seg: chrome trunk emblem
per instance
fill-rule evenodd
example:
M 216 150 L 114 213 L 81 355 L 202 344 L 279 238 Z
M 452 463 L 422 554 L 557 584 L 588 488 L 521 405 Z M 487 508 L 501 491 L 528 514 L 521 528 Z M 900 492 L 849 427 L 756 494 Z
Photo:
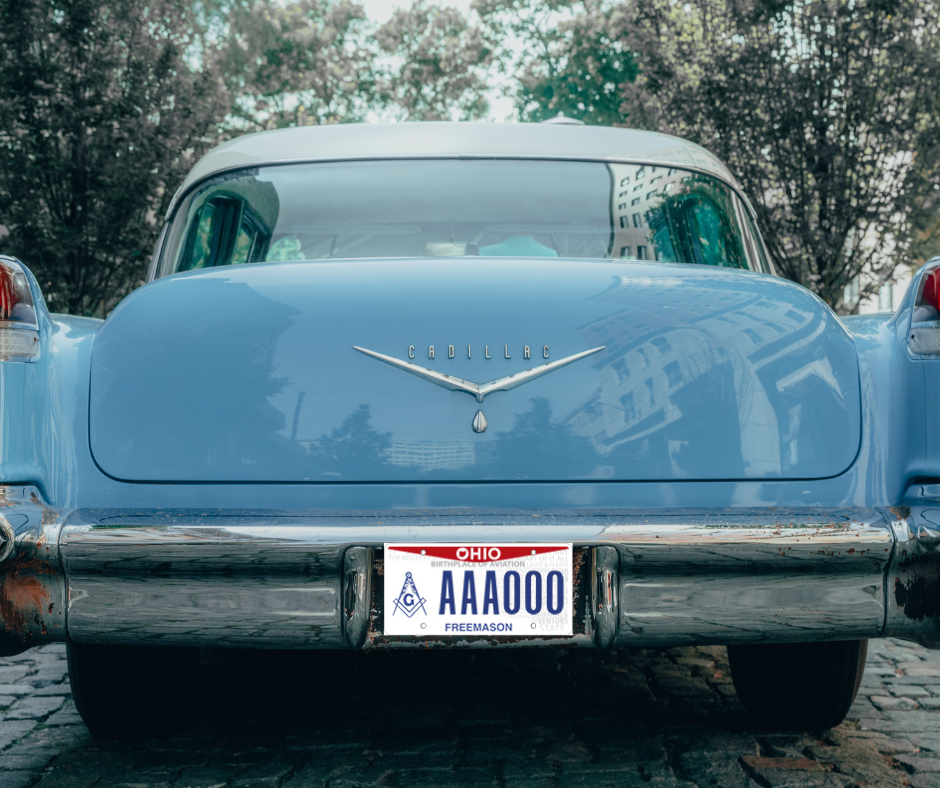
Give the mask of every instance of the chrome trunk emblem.
M 485 383 L 479 384 L 443 373 L 361 347 L 353 346 L 355 350 L 384 362 L 450 390 L 468 393 L 475 397 L 480 404 L 485 396 L 496 391 L 507 391 L 557 369 L 603 350 L 605 345 L 578 353 Z
M 472 429 L 477 433 L 483 433 L 487 429 L 488 423 L 486 418 L 482 410 L 478 410 L 474 417 L 472 424 Z

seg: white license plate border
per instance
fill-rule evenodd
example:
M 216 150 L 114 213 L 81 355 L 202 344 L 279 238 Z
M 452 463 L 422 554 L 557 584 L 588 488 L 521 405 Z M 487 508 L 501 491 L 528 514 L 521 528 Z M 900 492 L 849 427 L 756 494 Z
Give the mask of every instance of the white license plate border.
M 475 639 L 532 640 L 575 637 L 580 631 L 578 615 L 581 599 L 587 591 L 583 586 L 583 558 L 580 554 L 584 548 L 571 542 L 548 541 L 518 542 L 473 540 L 469 541 L 435 542 L 386 542 L 382 544 L 382 585 L 376 589 L 375 601 L 381 613 L 381 625 L 373 630 L 378 638 L 386 641 L 401 640 L 441 640 L 445 641 Z M 564 562 L 566 570 L 564 581 L 563 626 L 560 631 L 556 626 L 547 631 L 546 626 L 528 627 L 524 630 L 515 627 L 510 631 L 437 631 L 433 628 L 403 632 L 397 627 L 389 627 L 390 616 L 394 615 L 392 600 L 401 590 L 391 593 L 391 587 L 401 583 L 401 578 L 391 578 L 390 573 L 394 573 L 394 559 L 390 570 L 389 556 L 394 548 L 419 548 L 424 547 L 447 548 L 471 547 L 475 548 L 490 547 L 525 549 L 555 548 L 568 559 Z M 530 616 L 522 609 L 519 621 Z M 434 603 L 438 603 L 440 596 L 436 593 Z M 546 601 L 543 587 L 543 608 Z M 424 597 L 425 606 L 430 597 Z M 550 570 L 545 568 L 546 577 Z

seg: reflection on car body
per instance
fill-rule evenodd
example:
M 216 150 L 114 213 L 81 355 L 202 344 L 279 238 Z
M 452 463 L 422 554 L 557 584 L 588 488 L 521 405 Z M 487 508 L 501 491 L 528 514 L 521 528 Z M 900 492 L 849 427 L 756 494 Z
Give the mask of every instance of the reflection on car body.
M 0 258 L 0 651 L 9 655 L 43 642 L 66 641 L 79 711 L 97 736 L 166 731 L 186 697 L 179 687 L 199 646 L 306 648 L 727 645 L 741 701 L 773 723 L 819 729 L 841 721 L 853 698 L 868 638 L 893 635 L 940 647 L 939 575 L 940 433 L 928 395 L 940 387 L 940 260 L 924 266 L 897 314 L 842 320 L 810 292 L 774 274 L 745 195 L 725 165 L 692 143 L 648 132 L 561 125 L 427 123 L 290 129 L 233 139 L 199 161 L 172 202 L 148 280 L 102 321 L 48 314 L 27 262 Z
M 553 257 L 643 259 L 768 270 L 748 221 L 739 221 L 746 211 L 729 186 L 711 176 L 668 167 L 669 180 L 624 212 L 626 205 L 614 206 L 614 186 L 645 166 L 590 162 L 510 160 L 404 160 L 277 165 L 226 175 L 192 191 L 179 210 L 187 219 L 176 228 L 161 266 L 164 273 L 241 263 L 403 257 Z M 746 244 L 753 250 L 749 261 Z

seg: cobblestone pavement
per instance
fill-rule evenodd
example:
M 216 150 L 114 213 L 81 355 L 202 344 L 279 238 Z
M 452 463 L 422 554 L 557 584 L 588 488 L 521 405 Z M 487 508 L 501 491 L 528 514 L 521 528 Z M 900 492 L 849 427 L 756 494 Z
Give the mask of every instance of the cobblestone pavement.
M 940 654 L 896 640 L 872 641 L 864 684 L 848 721 L 834 730 L 784 735 L 755 728 L 736 700 L 723 648 L 684 648 L 667 651 L 546 651 L 336 653 L 203 652 L 196 708 L 179 737 L 162 741 L 103 743 L 91 739 L 71 704 L 63 646 L 46 646 L 0 662 L 0 788 L 110 786 L 286 788 L 363 786 L 653 786 L 774 788 L 868 786 L 940 786 Z M 784 673 L 787 665 L 767 666 Z

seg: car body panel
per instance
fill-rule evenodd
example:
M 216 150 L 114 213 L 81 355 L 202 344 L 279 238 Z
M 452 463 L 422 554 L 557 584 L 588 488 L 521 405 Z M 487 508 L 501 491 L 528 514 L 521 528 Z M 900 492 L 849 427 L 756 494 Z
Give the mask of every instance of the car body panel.
M 48 314 L 33 277 L 42 350 L 31 363 L 0 363 L 0 535 L 13 534 L 13 548 L 0 565 L 0 653 L 71 637 L 87 642 L 149 642 L 318 648 L 406 645 L 381 638 L 381 610 L 368 607 L 365 641 L 349 639 L 350 557 L 367 556 L 373 582 L 380 584 L 384 541 L 571 541 L 583 566 L 608 566 L 621 604 L 613 633 L 599 643 L 599 615 L 582 587 L 576 637 L 559 642 L 627 645 L 788 641 L 897 635 L 940 647 L 940 433 L 932 398 L 940 379 L 939 359 L 911 354 L 907 341 L 921 270 L 896 314 L 842 319 L 795 284 L 758 273 L 640 263 L 489 259 L 485 261 L 368 261 L 327 265 L 281 264 L 170 276 L 144 285 L 103 321 Z M 539 129 L 362 130 L 341 127 L 249 137 L 218 150 L 195 168 L 186 184 L 257 162 L 390 155 L 498 155 L 560 157 L 659 157 L 730 179 L 724 167 L 692 145 L 646 133 Z M 680 418 L 663 424 L 647 461 L 600 451 L 602 430 L 586 430 L 588 403 L 621 406 L 631 381 L 668 380 L 672 352 L 700 361 L 699 372 L 659 390 L 688 417 L 696 416 L 705 431 L 690 438 Z M 382 452 L 310 462 L 310 444 L 332 435 L 361 404 L 369 407 L 373 430 L 403 443 L 493 443 L 503 434 L 518 441 L 528 467 L 508 462 L 505 454 L 451 469 L 389 463 Z M 354 350 L 354 344 L 392 356 L 443 369 L 449 358 L 419 359 L 418 350 L 492 344 L 491 359 L 452 360 L 460 375 L 478 383 L 498 376 L 477 373 L 476 360 L 508 372 L 525 368 L 514 349 L 529 344 L 535 365 L 545 343 L 554 359 L 603 345 L 604 350 L 511 390 L 475 397 L 435 385 Z M 539 441 L 559 428 L 582 429 L 590 450 L 579 454 Z M 732 358 L 722 387 L 708 385 L 704 371 L 724 369 L 703 351 L 718 347 Z M 223 436 L 247 421 L 262 428 L 226 457 Z M 793 456 L 791 409 L 799 403 L 811 413 Z M 524 428 L 534 400 L 548 403 L 533 433 Z M 475 411 L 483 409 L 491 426 L 481 436 L 470 428 Z M 247 474 L 245 461 L 273 443 L 277 448 Z M 199 454 L 200 442 L 221 445 L 215 465 Z M 634 336 L 616 320 L 632 316 L 646 321 Z M 767 404 L 755 407 L 756 380 Z M 492 646 L 492 639 L 447 641 Z M 667 334 L 670 350 L 652 341 Z
M 117 481 L 100 470 L 91 453 L 88 416 L 92 346 L 103 321 L 40 312 L 42 353 L 36 364 L 0 364 L 0 422 L 3 426 L 0 484 L 34 484 L 46 504 L 61 511 L 105 505 L 114 507 L 243 509 L 247 508 L 370 511 L 405 509 L 484 509 L 516 510 L 588 507 L 602 511 L 621 507 L 666 508 L 898 506 L 915 480 L 940 474 L 940 459 L 930 453 L 924 424 L 910 425 L 909 419 L 927 412 L 923 362 L 910 357 L 904 345 L 911 303 L 894 314 L 843 322 L 853 335 L 858 353 L 861 396 L 861 441 L 856 461 L 844 472 L 832 478 L 789 481 L 777 479 L 697 482 L 686 480 L 620 482 L 602 479 L 569 482 L 499 482 L 473 483 L 444 481 L 301 484 L 276 483 L 248 484 L 182 482 L 173 484 Z M 363 358 L 379 372 L 382 363 Z M 406 380 L 411 376 L 388 368 Z
M 234 267 L 164 278 L 130 296 L 102 328 L 95 341 L 90 388 L 90 439 L 96 463 L 111 477 L 131 481 L 302 482 L 535 481 L 816 478 L 836 476 L 851 466 L 860 445 L 860 402 L 855 341 L 825 306 L 803 289 L 767 275 L 686 265 L 475 259 L 471 260 L 270 264 Z M 509 391 L 493 391 L 481 403 L 466 392 L 450 391 L 357 352 L 359 346 L 480 384 L 594 348 L 603 350 Z M 491 427 L 477 435 L 470 425 L 480 409 Z

